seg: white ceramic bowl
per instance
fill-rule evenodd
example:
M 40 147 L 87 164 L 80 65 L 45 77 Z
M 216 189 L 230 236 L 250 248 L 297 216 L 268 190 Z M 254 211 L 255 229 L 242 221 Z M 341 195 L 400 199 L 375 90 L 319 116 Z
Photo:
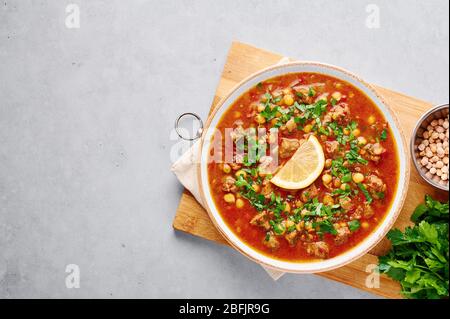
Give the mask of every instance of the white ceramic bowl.
M 340 68 L 330 65 L 314 62 L 292 62 L 267 68 L 250 76 L 235 87 L 217 106 L 207 122 L 201 142 L 198 175 L 203 201 L 210 217 L 217 228 L 230 244 L 246 256 L 256 262 L 270 268 L 286 272 L 301 273 L 313 273 L 331 270 L 342 266 L 362 256 L 372 248 L 383 238 L 394 223 L 402 207 L 406 194 L 409 182 L 409 156 L 403 134 L 394 113 L 373 88 L 358 77 Z M 364 241 L 342 254 L 330 259 L 310 262 L 292 262 L 279 260 L 263 254 L 244 243 L 228 226 L 221 216 L 211 195 L 208 179 L 207 163 L 211 140 L 214 132 L 211 128 L 215 128 L 224 113 L 241 95 L 260 82 L 281 75 L 299 72 L 311 72 L 325 74 L 345 81 L 352 84 L 366 94 L 378 107 L 384 115 L 392 131 L 396 141 L 399 163 L 399 179 L 395 197 L 392 205 L 383 221 Z

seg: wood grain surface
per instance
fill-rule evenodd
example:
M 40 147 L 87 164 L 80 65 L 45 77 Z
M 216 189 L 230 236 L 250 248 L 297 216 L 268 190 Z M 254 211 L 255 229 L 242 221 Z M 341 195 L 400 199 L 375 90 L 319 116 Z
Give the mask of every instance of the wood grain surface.
M 234 42 L 230 49 L 211 108 L 211 111 L 219 100 L 224 96 L 239 82 L 253 73 L 278 62 L 284 56 L 259 49 L 239 42 Z M 387 239 L 383 239 L 379 244 L 366 255 L 343 267 L 328 272 L 316 274 L 381 296 L 392 298 L 401 298 L 398 283 L 383 275 L 380 279 L 379 287 L 368 287 L 366 281 L 373 265 L 377 264 L 377 256 L 385 254 L 389 249 L 390 245 Z M 213 225 L 207 213 L 186 189 L 182 194 L 173 224 L 174 229 L 223 244 L 228 244 Z M 432 106 L 431 104 L 375 85 L 376 90 L 383 96 L 386 101 L 395 111 L 402 127 L 407 141 L 409 143 L 411 133 L 418 118 L 428 109 Z M 410 185 L 405 203 L 394 227 L 402 229 L 411 224 L 409 220 L 411 213 L 418 204 L 422 202 L 425 194 L 429 194 L 441 200 L 447 200 L 448 193 L 434 189 L 423 181 L 413 167 L 411 167 Z

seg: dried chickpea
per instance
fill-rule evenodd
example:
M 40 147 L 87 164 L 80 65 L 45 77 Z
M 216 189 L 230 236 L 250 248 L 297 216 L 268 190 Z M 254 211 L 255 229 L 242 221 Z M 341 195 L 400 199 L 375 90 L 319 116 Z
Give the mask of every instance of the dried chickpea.
M 239 198 L 239 199 L 236 200 L 236 207 L 239 209 L 243 207 L 244 206 L 244 202 L 243 200 Z
M 421 160 L 421 164 L 424 166 L 426 166 L 428 163 L 428 158 L 427 157 L 423 157 Z

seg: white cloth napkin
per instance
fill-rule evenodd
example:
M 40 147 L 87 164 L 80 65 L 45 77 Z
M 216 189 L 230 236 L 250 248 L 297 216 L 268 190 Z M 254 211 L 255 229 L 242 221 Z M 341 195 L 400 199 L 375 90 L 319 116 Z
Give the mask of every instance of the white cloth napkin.
M 197 180 L 197 162 L 196 157 L 199 156 L 199 140 L 193 144 L 191 148 L 186 152 L 172 165 L 171 169 L 177 177 L 180 182 L 187 188 L 201 205 L 204 206 L 201 199 L 199 187 Z M 275 280 L 279 279 L 280 277 L 284 275 L 284 272 L 277 271 L 266 267 L 262 266 L 271 277 Z M 284 57 L 276 64 L 281 64 L 289 62 L 289 58 Z

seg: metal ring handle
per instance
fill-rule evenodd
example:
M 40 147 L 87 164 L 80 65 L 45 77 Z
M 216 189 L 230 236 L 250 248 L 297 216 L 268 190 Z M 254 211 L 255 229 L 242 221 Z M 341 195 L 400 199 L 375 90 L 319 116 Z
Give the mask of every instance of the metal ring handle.
M 199 115 L 195 113 L 189 112 L 185 112 L 187 113 L 184 113 L 179 116 L 178 117 L 175 122 L 175 127 L 174 125 L 177 134 L 180 138 L 189 141 L 193 141 L 201 137 L 203 130 L 203 122 Z M 182 118 L 187 116 L 191 116 L 195 118 L 200 123 L 200 127 L 198 130 L 196 135 L 192 137 L 188 137 L 184 136 L 183 135 L 179 130 L 179 123 Z

